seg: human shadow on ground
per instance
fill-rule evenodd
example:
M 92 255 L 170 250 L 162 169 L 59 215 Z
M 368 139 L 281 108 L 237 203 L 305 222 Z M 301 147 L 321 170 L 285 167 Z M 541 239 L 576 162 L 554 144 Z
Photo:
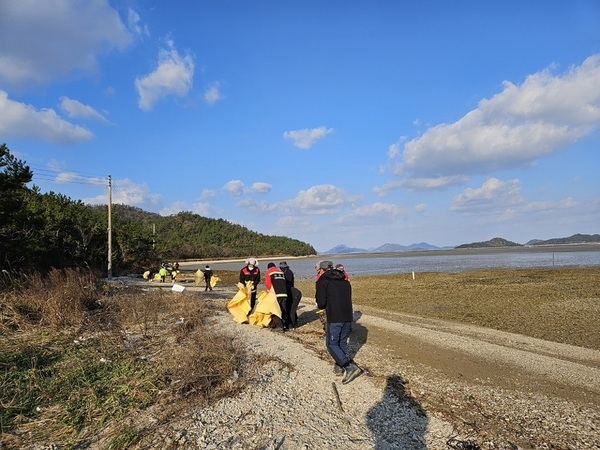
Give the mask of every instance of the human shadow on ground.
M 406 382 L 400 375 L 392 374 L 387 377 L 386 384 L 381 400 L 372 407 L 366 414 L 366 423 L 374 437 L 374 450 L 394 449 L 415 450 L 427 450 L 425 435 L 429 419 L 421 406 L 411 395 Z
M 367 343 L 368 333 L 368 329 L 360 323 L 360 319 L 362 316 L 362 311 L 354 311 L 353 317 L 352 330 L 349 339 L 349 348 L 350 356 L 354 358 L 357 354 L 363 345 Z

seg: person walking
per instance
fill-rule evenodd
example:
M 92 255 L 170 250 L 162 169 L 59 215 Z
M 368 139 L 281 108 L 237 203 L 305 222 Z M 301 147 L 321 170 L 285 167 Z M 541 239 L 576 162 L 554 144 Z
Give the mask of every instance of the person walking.
M 275 328 L 279 331 L 287 331 L 289 326 L 287 321 L 286 304 L 288 297 L 284 273 L 276 267 L 274 263 L 270 262 L 267 267 L 267 271 L 265 273 L 265 285 L 267 290 L 275 293 L 281 312 L 281 321 L 276 321 Z
M 204 270 L 203 271 L 205 283 L 205 291 L 209 290 L 212 291 L 211 278 L 213 276 L 213 272 L 209 265 L 206 265 Z
M 248 258 L 245 262 L 246 264 L 240 271 L 239 281 L 245 286 L 248 281 L 252 281 L 253 284 L 250 292 L 251 296 L 250 301 L 251 311 L 253 310 L 256 303 L 257 293 L 257 287 L 261 280 L 260 270 L 258 266 L 258 261 L 254 258 Z
M 353 312 L 351 286 L 349 281 L 345 279 L 344 273 L 339 270 L 335 269 L 331 261 L 322 261 L 319 265 L 320 276 L 316 282 L 316 290 L 315 299 L 319 309 L 325 309 L 327 315 L 326 336 L 326 347 L 329 353 L 335 361 L 334 372 L 339 375 L 343 374 L 342 384 L 347 384 L 362 374 L 363 370 L 355 363 L 348 353 L 348 339 L 352 330 Z

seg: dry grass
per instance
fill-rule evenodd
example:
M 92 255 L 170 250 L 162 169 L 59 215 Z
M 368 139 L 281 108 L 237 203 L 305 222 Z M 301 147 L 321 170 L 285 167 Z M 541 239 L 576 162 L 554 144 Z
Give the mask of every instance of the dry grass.
M 484 270 L 460 273 L 416 273 L 414 281 L 411 274 L 356 277 L 351 280 L 353 288 L 353 300 L 355 304 L 371 306 L 381 309 L 472 324 L 559 342 L 600 350 L 600 290 L 600 267 L 577 268 Z M 297 283 L 305 296 L 314 297 L 314 282 L 305 281 Z
M 220 335 L 210 327 L 211 303 L 200 299 L 193 293 L 180 294 L 160 291 L 148 292 L 127 289 L 110 291 L 105 295 L 86 277 L 77 272 L 52 272 L 48 278 L 30 277 L 11 281 L 11 288 L 0 292 L 0 448 L 18 448 L 33 442 L 55 442 L 69 448 L 84 444 L 103 430 L 110 430 L 106 447 L 123 449 L 153 432 L 150 428 L 133 426 L 135 414 L 150 407 L 159 408 L 164 419 L 191 402 L 201 405 L 235 393 L 243 386 L 244 355 L 234 346 L 230 338 Z M 237 383 L 230 381 L 235 370 L 242 376 Z

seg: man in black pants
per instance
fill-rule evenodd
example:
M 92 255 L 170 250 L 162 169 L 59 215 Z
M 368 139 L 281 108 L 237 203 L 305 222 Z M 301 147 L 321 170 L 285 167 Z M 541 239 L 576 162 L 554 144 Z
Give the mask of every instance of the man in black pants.
M 326 347 L 335 362 L 334 373 L 343 374 L 342 384 L 347 384 L 362 374 L 363 370 L 356 364 L 348 354 L 348 339 L 352 329 L 353 312 L 350 283 L 345 277 L 344 273 L 334 268 L 332 261 L 322 261 L 319 265 L 320 276 L 316 282 L 316 302 L 319 309 L 325 309 L 327 314 L 326 337 Z
M 205 282 L 205 291 L 209 290 L 212 291 L 211 279 L 213 274 L 212 269 L 208 266 L 210 265 L 206 265 L 205 269 L 203 270 Z

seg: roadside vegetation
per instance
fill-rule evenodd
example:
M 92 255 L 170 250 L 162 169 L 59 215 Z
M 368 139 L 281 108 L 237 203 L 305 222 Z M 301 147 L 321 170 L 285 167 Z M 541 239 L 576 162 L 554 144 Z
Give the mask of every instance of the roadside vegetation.
M 48 442 L 60 443 L 61 448 L 83 448 L 98 437 L 101 429 L 104 441 L 102 448 L 125 449 L 153 433 L 148 421 L 135 420 L 147 410 L 159 421 L 168 420 L 181 408 L 192 405 L 199 406 L 236 393 L 243 385 L 244 356 L 230 341 L 209 326 L 213 309 L 212 303 L 192 293 L 176 294 L 160 290 L 146 291 L 102 287 L 88 274 L 72 270 L 50 272 L 47 277 L 29 276 L 10 280 L 11 288 L 0 293 L 0 448 L 25 448 L 33 443 Z

